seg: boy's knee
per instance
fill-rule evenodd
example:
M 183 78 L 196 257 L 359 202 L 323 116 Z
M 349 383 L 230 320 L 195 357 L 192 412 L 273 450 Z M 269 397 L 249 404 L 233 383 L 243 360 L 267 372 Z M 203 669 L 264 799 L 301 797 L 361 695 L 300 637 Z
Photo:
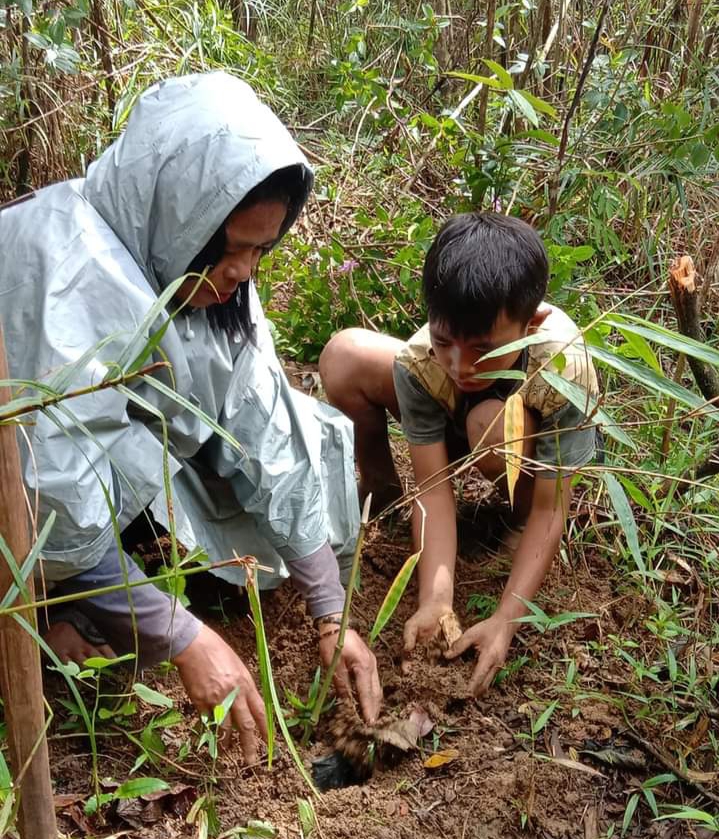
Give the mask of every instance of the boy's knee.
M 363 351 L 363 343 L 360 336 L 365 330 L 357 328 L 349 328 L 335 334 L 323 349 L 319 359 L 319 371 L 323 387 L 329 401 L 341 408 L 343 398 L 356 380 L 357 373 L 360 368 Z
M 501 450 L 505 448 L 504 419 L 505 402 L 497 399 L 487 399 L 475 406 L 468 414 L 466 422 L 467 437 L 471 448 L 479 447 L 480 450 L 494 449 L 499 451 L 492 452 L 487 451 L 478 462 L 478 467 L 486 478 L 494 480 L 504 474 L 506 467 L 505 458 Z M 530 459 L 534 457 L 535 449 L 535 441 L 532 435 L 536 433 L 538 426 L 537 420 L 529 410 L 524 410 L 524 428 L 521 436 L 525 437 L 523 445 L 523 456 Z

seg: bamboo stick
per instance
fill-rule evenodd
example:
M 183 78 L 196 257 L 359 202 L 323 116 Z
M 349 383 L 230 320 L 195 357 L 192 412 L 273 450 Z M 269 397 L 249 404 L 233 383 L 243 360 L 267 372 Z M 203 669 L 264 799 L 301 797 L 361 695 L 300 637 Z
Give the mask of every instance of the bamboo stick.
M 16 792 L 20 798 L 18 826 L 21 839 L 57 839 L 57 833 L 45 727 L 42 680 L 39 649 L 30 635 L 11 617 L 0 617 L 0 690 L 4 703 L 10 754 Z M 20 460 L 14 424 L 0 425 L 0 532 L 20 566 L 30 551 L 28 522 L 22 485 Z M 10 568 L 0 555 L 0 597 L 8 590 L 13 580 Z M 8 375 L 3 336 L 0 327 L 0 379 L 7 379 Z M 10 395 L 8 387 L 0 390 L 0 405 L 9 400 Z M 27 584 L 30 595 L 34 597 L 31 575 Z

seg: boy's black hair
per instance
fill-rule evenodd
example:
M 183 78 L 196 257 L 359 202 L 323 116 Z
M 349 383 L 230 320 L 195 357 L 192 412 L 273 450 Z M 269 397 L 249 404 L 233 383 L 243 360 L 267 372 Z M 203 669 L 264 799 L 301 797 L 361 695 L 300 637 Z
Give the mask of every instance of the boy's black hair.
M 313 178 L 311 171 L 301 163 L 277 170 L 247 193 L 232 211 L 188 267 L 186 273 L 200 274 L 218 263 L 224 255 L 226 244 L 226 224 L 233 212 L 249 208 L 260 203 L 276 201 L 286 203 L 287 210 L 278 238 L 282 238 L 297 218 L 312 188 Z M 250 291 L 249 282 L 240 282 L 237 294 L 225 303 L 211 305 L 205 310 L 213 330 L 240 335 L 243 341 L 255 342 L 255 332 L 250 313 Z
M 464 339 L 488 334 L 502 311 L 513 321 L 526 324 L 535 313 L 545 294 L 548 280 L 548 259 L 542 240 L 534 229 L 520 219 L 499 214 L 474 212 L 453 216 L 442 226 L 427 255 L 423 271 L 423 292 L 430 320 L 442 323 L 450 333 Z

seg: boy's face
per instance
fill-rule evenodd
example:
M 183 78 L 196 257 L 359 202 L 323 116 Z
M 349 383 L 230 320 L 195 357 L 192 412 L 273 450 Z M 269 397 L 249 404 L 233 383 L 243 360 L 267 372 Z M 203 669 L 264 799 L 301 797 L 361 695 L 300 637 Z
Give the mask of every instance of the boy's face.
M 432 347 L 437 361 L 462 392 L 479 392 L 492 386 L 498 380 L 475 378 L 476 374 L 507 370 L 513 367 L 521 355 L 521 351 L 516 351 L 478 363 L 482 356 L 504 345 L 525 337 L 530 329 L 538 327 L 546 317 L 550 310 L 540 308 L 528 323 L 523 324 L 509 319 L 503 309 L 499 314 L 492 328 L 488 333 L 468 338 L 460 338 L 452 335 L 443 323 L 430 320 L 430 334 Z

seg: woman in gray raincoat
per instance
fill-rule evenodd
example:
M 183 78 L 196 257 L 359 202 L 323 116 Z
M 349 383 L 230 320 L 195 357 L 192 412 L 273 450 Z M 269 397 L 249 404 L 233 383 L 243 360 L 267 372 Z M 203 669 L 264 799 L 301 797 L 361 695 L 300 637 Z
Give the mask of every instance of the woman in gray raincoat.
M 290 389 L 277 358 L 251 278 L 260 257 L 277 243 L 297 217 L 312 186 L 312 171 L 289 133 L 246 84 L 224 72 L 171 79 L 151 87 L 135 104 L 125 131 L 89 169 L 86 178 L 51 185 L 0 210 L 0 310 L 12 377 L 55 384 L 70 368 L 73 388 L 94 384 L 135 357 L 150 334 L 165 330 L 152 360 L 169 361 L 170 367 L 153 374 L 158 386 L 146 379 L 134 380 L 127 389 L 105 389 L 63 403 L 63 409 L 38 414 L 24 446 L 26 482 L 31 496 L 39 494 L 39 525 L 54 511 L 56 518 L 43 552 L 43 572 L 60 593 L 83 591 L 142 577 L 141 571 L 117 548 L 108 497 L 123 528 L 146 511 L 167 527 L 168 505 L 163 486 L 163 415 L 167 425 L 177 537 L 188 547 L 202 546 L 212 562 L 251 552 L 274 573 L 258 575 L 261 587 L 272 587 L 288 574 L 303 595 L 318 628 L 320 657 L 327 665 L 335 646 L 337 617 L 345 600 L 339 568 L 346 569 L 359 526 L 350 427 L 334 410 Z M 118 654 L 134 650 L 135 625 L 142 666 L 171 659 L 196 707 L 204 712 L 240 687 L 231 715 L 248 762 L 256 758 L 254 729 L 264 730 L 263 702 L 244 664 L 217 634 L 152 585 L 78 601 L 80 609 Z M 335 685 L 346 693 L 352 672 L 365 718 L 377 715 L 382 697 L 374 657 L 356 633 L 349 631 Z M 81 660 L 97 651 L 92 638 L 78 636 L 73 620 L 53 624 L 45 637 L 63 659 Z M 169 284 L 189 273 L 159 317 L 145 328 L 146 315 Z M 193 405 L 238 441 L 237 448 L 188 406 Z M 241 585 L 241 571 L 226 567 L 221 575 Z

